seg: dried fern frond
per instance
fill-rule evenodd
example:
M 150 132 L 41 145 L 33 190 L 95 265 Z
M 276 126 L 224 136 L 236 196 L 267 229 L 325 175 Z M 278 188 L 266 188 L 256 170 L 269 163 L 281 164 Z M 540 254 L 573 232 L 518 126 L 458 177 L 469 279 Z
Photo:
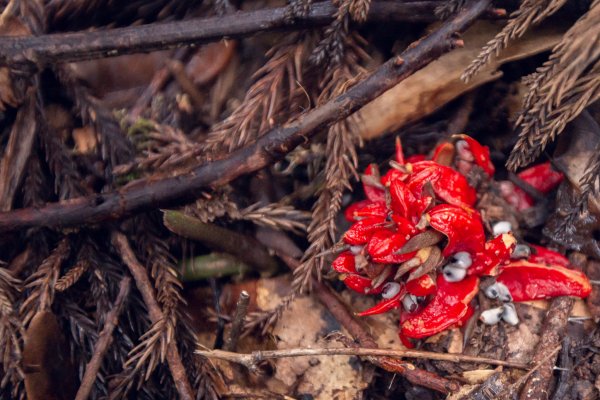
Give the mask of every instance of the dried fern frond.
M 150 377 L 160 363 L 165 361 L 167 350 L 167 337 L 173 333 L 169 332 L 171 324 L 166 319 L 162 319 L 151 325 L 150 329 L 141 336 L 139 344 L 130 351 L 128 359 L 124 365 L 124 369 L 119 375 L 114 378 L 116 386 L 109 395 L 109 399 L 120 399 L 125 398 L 128 392 L 135 386 L 139 390 L 144 382 L 148 381 Z
M 360 137 L 354 127 L 358 125 L 353 122 L 352 116 L 331 126 L 328 133 L 326 149 L 327 159 L 325 167 L 325 185 L 321 188 L 318 199 L 313 208 L 312 215 L 312 220 L 308 228 L 308 238 L 310 245 L 304 255 L 302 264 L 294 272 L 294 279 L 293 284 L 294 290 L 302 292 L 310 286 L 310 278 L 314 272 L 319 279 L 326 260 L 318 255 L 332 246 L 336 240 L 337 228 L 335 221 L 342 204 L 342 196 L 345 190 L 351 189 L 350 180 L 353 176 L 358 179 L 356 146 L 360 143 Z M 344 92 L 366 72 L 360 65 L 362 53 L 357 41 L 350 44 L 345 57 L 344 63 L 333 69 L 326 75 L 322 83 L 323 93 L 318 102 L 323 102 Z
M 29 290 L 29 295 L 20 307 L 20 312 L 24 326 L 27 326 L 31 320 L 38 311 L 44 311 L 50 309 L 54 298 L 54 287 L 60 273 L 60 268 L 64 260 L 69 256 L 70 250 L 69 238 L 64 237 L 58 244 L 48 257 L 42 262 L 35 273 L 29 276 L 25 282 L 25 289 Z
M 89 261 L 85 260 L 81 260 L 71 268 L 62 276 L 58 279 L 55 285 L 55 290 L 59 292 L 63 292 L 75 284 L 88 269 L 90 265 Z
M 554 49 L 548 61 L 529 79 L 530 90 L 524 101 L 523 110 L 516 123 L 520 129 L 519 138 L 507 162 L 507 167 L 513 171 L 530 163 L 538 157 L 546 147 L 551 142 L 562 132 L 568 122 L 572 120 L 586 107 L 600 98 L 600 23 L 600 0 L 592 2 L 591 9 L 566 32 L 561 41 Z
M 498 56 L 503 49 L 507 47 L 509 42 L 523 36 L 529 28 L 538 24 L 561 8 L 565 4 L 567 0 L 524 0 L 521 4 L 518 10 L 512 13 L 506 26 L 490 41 L 486 44 L 478 56 L 467 68 L 461 76 L 461 79 L 467 82 L 485 66 L 489 63 L 493 56 Z
M 265 206 L 260 206 L 260 204 L 254 204 L 244 209 L 239 212 L 239 218 L 250 221 L 258 225 L 280 230 L 285 230 L 296 233 L 301 233 L 307 231 L 307 224 L 311 217 L 310 213 L 298 210 L 291 206 L 276 204 L 269 204 Z
M 252 78 L 254 82 L 248 90 L 242 103 L 229 117 L 214 126 L 204 143 L 204 147 L 207 152 L 231 151 L 244 146 L 263 134 L 277 124 L 287 119 L 294 114 L 294 108 L 289 105 L 294 103 L 294 99 L 304 93 L 301 89 L 302 71 L 306 50 L 306 43 L 294 34 L 289 40 L 281 42 L 268 51 L 267 55 L 269 59 L 264 66 L 257 71 Z
M 362 24 L 366 21 L 370 5 L 370 0 L 341 0 L 339 4 L 332 23 L 324 31 L 322 40 L 317 45 L 312 52 L 309 59 L 310 63 L 316 66 L 328 67 L 333 67 L 343 62 L 346 45 L 352 41 L 349 29 L 350 19 Z
M 0 377 L 0 389 L 5 389 L 10 383 L 13 396 L 15 399 L 20 388 L 20 384 L 24 378 L 24 374 L 21 368 L 21 362 L 24 332 L 22 324 L 14 308 L 18 293 L 21 285 L 21 281 L 13 277 L 10 271 L 0 267 Z

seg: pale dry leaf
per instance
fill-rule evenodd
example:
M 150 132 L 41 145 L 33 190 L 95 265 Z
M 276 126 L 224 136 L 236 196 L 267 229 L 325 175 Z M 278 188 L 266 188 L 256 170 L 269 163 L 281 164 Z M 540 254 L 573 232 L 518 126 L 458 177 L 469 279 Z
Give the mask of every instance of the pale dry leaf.
M 482 21 L 477 23 L 464 34 L 465 47 L 457 49 L 443 56 L 409 77 L 364 107 L 358 114 L 360 116 L 358 124 L 361 136 L 365 139 L 372 139 L 397 129 L 432 113 L 454 99 L 467 92 L 486 83 L 500 78 L 503 74 L 497 69 L 503 64 L 528 57 L 550 49 L 560 41 L 562 34 L 567 29 L 556 25 L 533 30 L 522 38 L 511 44 L 499 57 L 495 59 L 468 83 L 464 83 L 460 78 L 464 69 L 477 55 L 483 45 L 500 31 L 501 26 L 487 21 Z
M 481 384 L 492 375 L 498 371 L 495 370 L 484 369 L 480 370 L 463 371 L 462 376 L 469 384 Z
M 280 391 L 283 385 L 289 392 L 296 387 L 296 392 L 310 394 L 315 399 L 360 399 L 362 391 L 369 385 L 363 378 L 361 368 L 357 368 L 353 358 L 348 356 L 325 356 L 321 357 L 304 357 L 279 359 L 275 361 L 275 375 L 266 383 L 271 391 Z M 274 327 L 272 333 L 278 349 L 305 347 L 319 348 L 336 347 L 341 344 L 322 340 L 329 332 L 343 329 L 322 304 L 312 297 L 298 296 L 288 309 L 284 311 Z M 291 291 L 289 280 L 285 277 L 271 279 L 262 279 L 257 283 L 257 307 L 269 310 Z

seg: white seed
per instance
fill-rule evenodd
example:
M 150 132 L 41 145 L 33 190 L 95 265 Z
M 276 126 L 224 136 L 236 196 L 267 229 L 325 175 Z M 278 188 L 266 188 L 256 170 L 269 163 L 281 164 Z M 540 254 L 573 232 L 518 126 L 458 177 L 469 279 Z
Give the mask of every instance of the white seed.
M 467 252 L 462 251 L 454 254 L 453 257 L 455 261 L 451 264 L 456 267 L 465 269 L 469 268 L 472 264 L 472 259 L 471 254 Z
M 362 245 L 355 245 L 350 247 L 350 252 L 351 250 L 352 254 L 357 255 L 361 253 L 364 248 L 364 246 Z
M 512 225 L 507 221 L 499 221 L 493 225 L 492 229 L 494 237 L 498 236 L 504 233 L 508 233 L 512 231 Z
M 511 255 L 511 259 L 525 259 L 530 257 L 531 255 L 531 249 L 528 245 L 522 244 L 517 244 Z
M 401 286 L 399 283 L 395 282 L 388 282 L 383 285 L 382 297 L 385 299 L 389 299 L 395 296 L 400 292 Z
M 508 304 L 504 304 L 503 308 L 502 319 L 507 323 L 513 326 L 517 325 L 519 322 L 518 314 L 517 314 L 515 306 L 511 303 L 506 303 Z
M 504 307 L 496 307 L 498 308 L 494 308 L 483 311 L 480 315 L 479 318 L 483 323 L 490 325 L 494 325 L 498 323 L 501 319 L 503 315 L 504 311 Z
M 449 264 L 445 266 L 442 269 L 445 280 L 449 282 L 458 282 L 462 280 L 466 277 L 467 271 L 466 269 L 457 267 L 452 265 L 453 264 Z
M 418 304 L 417 297 L 409 293 L 402 298 L 402 304 L 404 308 L 407 312 L 415 312 L 418 308 Z
M 512 297 L 509 290 L 506 285 L 500 282 L 496 282 L 485 289 L 485 294 L 488 298 L 495 299 L 497 298 L 504 302 L 508 302 L 512 301 Z

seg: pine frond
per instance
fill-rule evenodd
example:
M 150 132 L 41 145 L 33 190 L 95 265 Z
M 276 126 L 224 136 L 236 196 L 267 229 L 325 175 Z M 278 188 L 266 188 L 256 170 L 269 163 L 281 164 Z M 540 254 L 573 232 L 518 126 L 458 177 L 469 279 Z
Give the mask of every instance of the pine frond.
M 543 21 L 543 20 L 557 11 L 565 4 L 567 0 L 524 0 L 521 4 L 518 10 L 512 13 L 508 22 L 501 32 L 496 35 L 493 39 L 486 44 L 478 56 L 467 68 L 461 76 L 461 79 L 467 82 L 485 66 L 489 63 L 492 57 L 499 55 L 501 51 L 507 47 L 509 42 L 523 36 L 527 30 Z
M 530 90 L 524 101 L 523 111 L 516 123 L 520 130 L 519 138 L 507 162 L 507 167 L 513 171 L 534 161 L 542 152 L 563 130 L 568 122 L 572 120 L 586 107 L 600 98 L 600 23 L 600 1 L 595 1 L 588 12 L 575 23 L 563 37 L 544 66 L 529 80 Z
M 21 369 L 21 362 L 23 343 L 24 331 L 22 323 L 15 310 L 15 305 L 22 282 L 12 276 L 11 272 L 4 268 L 0 268 L 0 389 L 6 389 L 9 384 L 12 388 L 13 398 L 16 398 L 25 375 Z
M 248 90 L 242 103 L 229 117 L 214 126 L 204 143 L 204 147 L 207 152 L 231 151 L 244 146 L 259 137 L 278 123 L 283 122 L 294 114 L 293 108 L 288 105 L 303 93 L 301 89 L 302 75 L 302 65 L 305 57 L 306 49 L 305 42 L 294 34 L 290 39 L 278 44 L 268 51 L 267 56 L 269 58 L 265 65 L 256 72 L 253 77 L 254 82 Z
M 319 279 L 326 260 L 318 255 L 332 246 L 336 240 L 337 228 L 335 221 L 342 204 L 342 198 L 344 191 L 351 188 L 350 179 L 354 177 L 358 178 L 356 146 L 360 143 L 360 138 L 354 127 L 358 125 L 352 122 L 354 117 L 350 117 L 331 126 L 328 133 L 326 149 L 327 159 L 325 167 L 325 185 L 320 191 L 318 199 L 313 208 L 311 222 L 308 228 L 308 238 L 310 245 L 304 255 L 302 264 L 294 272 L 293 289 L 301 292 L 309 287 L 314 272 Z M 355 41 L 346 53 L 345 62 L 329 72 L 323 81 L 323 92 L 320 103 L 344 92 L 362 76 L 366 71 L 360 67 L 361 53 L 353 49 L 361 49 Z
M 366 21 L 370 5 L 370 0 L 342 0 L 339 4 L 332 23 L 324 31 L 322 40 L 317 45 L 312 52 L 310 56 L 309 61 L 312 65 L 332 68 L 343 62 L 346 46 L 349 43 L 354 39 L 350 36 L 349 25 L 351 19 L 359 23 Z
M 180 130 L 170 126 L 145 120 L 131 127 L 129 131 L 129 136 L 135 144 L 139 155 L 130 163 L 120 165 L 112 171 L 119 176 L 134 171 L 147 171 L 151 173 L 158 170 L 176 167 L 185 163 L 202 153 L 203 147 L 190 139 Z
M 62 276 L 58 279 L 55 285 L 55 290 L 59 292 L 63 292 L 75 284 L 88 269 L 90 265 L 89 261 L 85 260 L 81 260 L 70 269 Z
M 125 398 L 128 392 L 135 386 L 138 391 L 141 388 L 143 383 L 147 381 L 160 363 L 164 363 L 166 357 L 167 347 L 167 336 L 172 336 L 171 323 L 165 319 L 162 319 L 153 324 L 139 339 L 139 344 L 132 349 L 129 354 L 128 359 L 124 365 L 124 369 L 119 375 L 114 378 L 116 386 L 109 395 L 109 399 L 120 399 Z
M 248 220 L 258 225 L 280 230 L 284 230 L 296 233 L 301 233 L 307 231 L 307 224 L 311 217 L 310 213 L 303 211 L 297 210 L 291 206 L 282 205 L 274 203 L 263 206 L 256 204 L 252 205 L 240 211 L 240 219 Z
M 25 282 L 25 289 L 29 292 L 28 296 L 21 306 L 20 311 L 24 326 L 27 326 L 31 320 L 38 311 L 44 311 L 50 308 L 54 299 L 54 287 L 60 273 L 60 269 L 63 262 L 69 255 L 70 251 L 70 246 L 69 239 L 65 237 L 58 244 L 48 257 L 42 262 L 35 273 L 29 276 Z

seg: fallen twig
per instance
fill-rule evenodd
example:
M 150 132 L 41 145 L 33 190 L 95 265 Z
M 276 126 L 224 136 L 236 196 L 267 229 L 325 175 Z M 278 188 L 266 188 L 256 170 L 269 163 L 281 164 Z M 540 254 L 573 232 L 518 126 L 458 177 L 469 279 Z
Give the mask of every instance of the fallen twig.
M 553 367 L 555 366 L 558 350 L 552 357 L 547 358 L 549 348 L 560 348 L 567 324 L 567 320 L 575 300 L 571 298 L 565 297 L 560 297 L 553 300 L 547 313 L 540 335 L 540 339 L 536 347 L 532 362 L 540 365 L 538 369 L 529 377 L 520 395 L 520 400 L 537 400 L 548 399 L 550 394 L 549 391 L 550 384 L 553 377 Z
M 440 353 L 434 352 L 415 350 L 381 349 L 379 348 L 296 348 L 292 349 L 257 351 L 246 354 L 232 352 L 219 350 L 197 350 L 196 353 L 209 358 L 215 358 L 243 365 L 251 370 L 259 363 L 268 359 L 309 356 L 327 356 L 342 355 L 390 357 L 399 358 L 412 358 L 456 362 L 454 363 L 464 362 L 483 363 L 521 369 L 528 369 L 528 364 L 499 360 L 490 358 L 471 356 L 459 354 Z
M 166 23 L 159 23 L 101 31 L 95 31 L 22 37 L 5 37 L 0 44 L 0 65 L 15 67 L 19 65 L 33 70 L 40 69 L 49 64 L 71 62 L 109 57 L 120 55 L 160 50 L 190 45 L 196 45 L 225 38 L 236 38 L 263 31 L 270 31 L 288 28 L 303 28 L 309 25 L 325 25 L 331 22 L 337 9 L 332 2 L 315 3 L 306 16 L 292 21 L 286 17 L 287 7 L 250 11 L 241 11 L 218 17 L 189 19 L 182 21 Z M 437 2 L 425 1 L 404 3 L 390 2 L 373 3 L 369 10 L 368 21 L 420 22 L 433 20 L 432 10 Z
M 243 328 L 244 322 L 248 309 L 250 298 L 250 294 L 244 290 L 240 292 L 240 294 L 236 306 L 235 313 L 233 318 L 231 330 L 230 331 L 226 342 L 223 348 L 227 351 L 234 351 L 237 346 L 237 342 L 239 338 Z
M 86 366 L 85 372 L 75 398 L 75 400 L 86 400 L 89 396 L 102 364 L 104 356 L 109 347 L 112 342 L 113 329 L 117 326 L 119 317 L 129 293 L 131 278 L 126 277 L 121 280 L 119 287 L 119 291 L 115 301 L 113 307 L 106 316 L 104 326 L 95 345 L 94 352 L 92 357 Z
M 215 186 L 222 185 L 243 175 L 263 168 L 278 160 L 321 130 L 350 115 L 381 94 L 454 47 L 462 45 L 462 41 L 456 39 L 456 34 L 465 30 L 489 7 L 491 0 L 474 0 L 467 3 L 465 9 L 438 29 L 407 48 L 402 54 L 387 61 L 369 76 L 343 94 L 306 113 L 293 122 L 270 131 L 251 145 L 231 153 L 228 157 L 202 165 L 186 174 L 158 180 L 139 181 L 118 191 L 49 204 L 41 208 L 29 208 L 0 213 L 0 232 L 36 226 L 62 227 L 96 223 L 112 219 L 117 219 L 147 209 L 191 200 L 198 196 L 200 190 L 210 185 Z
M 121 233 L 113 232 L 112 237 L 112 242 L 119 252 L 123 261 L 129 269 L 136 283 L 136 285 L 146 305 L 151 322 L 156 323 L 164 318 L 163 313 L 156 299 L 153 286 L 150 281 L 146 269 L 139 262 L 130 246 L 126 236 Z M 170 341 L 167 345 L 166 359 L 181 400 L 191 400 L 195 398 L 192 388 L 190 384 L 178 350 L 177 345 L 174 341 Z

